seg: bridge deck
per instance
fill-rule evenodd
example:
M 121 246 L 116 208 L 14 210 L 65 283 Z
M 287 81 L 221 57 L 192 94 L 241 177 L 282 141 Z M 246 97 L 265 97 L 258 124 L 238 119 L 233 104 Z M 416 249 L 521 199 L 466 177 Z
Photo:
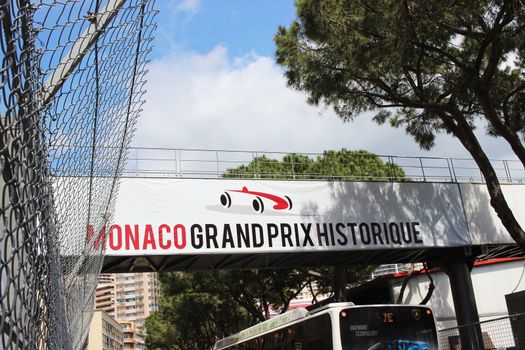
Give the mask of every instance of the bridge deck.
M 296 253 L 252 254 L 175 255 L 129 256 L 105 256 L 102 273 L 149 272 L 230 269 L 249 269 L 310 268 L 327 266 L 352 265 L 363 266 L 390 263 L 402 263 L 423 262 L 439 264 L 446 259 L 462 258 L 466 257 L 473 260 L 489 258 L 520 257 L 525 255 L 516 245 L 484 246 L 475 246 L 467 248 L 406 249 L 402 251 L 396 250 L 382 250 L 349 252 L 345 251 L 331 252 Z

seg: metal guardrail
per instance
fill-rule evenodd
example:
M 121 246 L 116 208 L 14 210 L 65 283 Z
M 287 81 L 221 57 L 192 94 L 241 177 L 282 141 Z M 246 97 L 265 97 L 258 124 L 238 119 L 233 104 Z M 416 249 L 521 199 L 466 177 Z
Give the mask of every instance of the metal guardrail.
M 243 165 L 245 166 L 263 156 L 268 159 L 282 161 L 283 157 L 291 153 L 279 152 L 188 149 L 152 148 L 135 147 L 130 149 L 128 156 L 128 161 L 124 170 L 124 176 L 180 177 L 191 178 L 218 178 L 225 174 L 228 169 L 233 169 Z M 432 182 L 483 182 L 483 176 L 473 159 L 424 157 L 408 157 L 388 155 L 377 155 L 384 163 L 396 165 L 403 169 L 406 177 L 413 181 Z M 328 168 L 321 173 L 304 173 L 296 171 L 303 164 L 294 161 L 292 156 L 290 161 L 285 164 L 286 171 L 282 174 L 272 174 L 275 178 L 306 179 L 346 179 L 365 180 L 371 176 L 365 174 L 373 172 L 369 165 L 363 162 L 363 171 L 352 174 L 339 175 L 331 173 Z M 521 183 L 525 181 L 525 170 L 519 160 L 493 160 L 492 163 L 501 181 L 509 183 Z M 322 153 L 292 153 L 297 156 L 306 156 L 313 159 L 322 156 Z M 252 177 L 266 177 L 270 175 L 263 172 L 254 172 Z M 390 181 L 396 181 L 402 178 L 388 175 L 383 180 Z M 265 164 L 260 164 L 263 169 Z M 355 156 L 365 158 L 366 156 Z
M 375 155 L 382 160 L 384 166 L 392 165 L 400 167 L 404 172 L 404 177 L 387 173 L 381 176 L 374 175 L 374 167 L 380 167 L 377 163 L 370 164 L 366 162 L 367 155 L 356 155 L 357 160 L 353 162 L 357 168 L 354 173 L 344 175 L 333 173 L 327 168 L 317 173 L 297 171 L 302 167 L 301 156 L 305 156 L 314 159 L 323 155 L 323 153 L 303 153 L 193 149 L 131 147 L 128 155 L 126 165 L 123 171 L 123 176 L 195 178 L 219 178 L 228 173 L 229 177 L 271 178 L 278 179 L 311 180 L 348 180 L 365 181 L 371 179 L 385 181 L 408 181 L 435 182 L 460 182 L 483 183 L 484 179 L 478 167 L 472 159 L 426 157 L 417 157 L 386 155 Z M 525 170 L 521 162 L 517 160 L 491 160 L 500 180 L 504 183 L 525 183 Z M 259 162 L 260 170 L 265 168 L 264 159 L 269 162 L 273 160 L 279 160 L 283 166 L 280 173 L 266 173 L 253 168 L 253 173 L 248 174 L 245 172 L 237 174 L 230 170 L 243 165 L 246 166 L 253 161 Z M 62 150 L 55 152 L 59 157 L 50 160 L 52 164 L 60 162 L 60 157 L 74 149 L 83 148 L 88 146 L 60 146 Z M 61 169 L 61 174 L 54 171 L 54 175 L 69 175 L 80 176 L 84 175 L 73 169 Z M 283 162 L 283 156 L 292 155 L 287 162 Z

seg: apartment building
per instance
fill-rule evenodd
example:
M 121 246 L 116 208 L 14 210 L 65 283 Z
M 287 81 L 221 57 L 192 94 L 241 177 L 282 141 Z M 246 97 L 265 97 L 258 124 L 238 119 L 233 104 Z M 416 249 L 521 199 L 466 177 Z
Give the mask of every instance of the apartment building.
M 99 277 L 99 281 L 96 289 L 95 296 L 95 309 L 104 311 L 112 317 L 116 319 L 116 296 L 115 279 L 115 275 L 111 274 L 100 274 Z
M 120 321 L 130 321 L 135 323 L 137 329 L 142 330 L 144 327 L 144 321 L 152 312 L 158 309 L 158 304 L 160 296 L 160 285 L 156 273 L 135 273 L 133 274 L 121 274 L 115 275 L 116 297 L 116 318 Z
M 137 328 L 134 322 L 120 321 L 121 325 L 125 328 L 123 329 L 124 337 L 124 350 L 145 350 L 145 341 L 140 332 Z
M 158 305 L 160 294 L 160 286 L 156 273 L 132 273 L 130 274 L 102 274 L 99 278 L 99 283 L 96 290 L 95 305 L 95 310 L 103 310 L 120 322 L 132 322 L 139 332 L 144 328 L 144 321 L 151 313 L 158 309 Z
M 86 350 L 124 350 L 124 327 L 103 310 L 99 310 L 94 312 L 89 332 Z

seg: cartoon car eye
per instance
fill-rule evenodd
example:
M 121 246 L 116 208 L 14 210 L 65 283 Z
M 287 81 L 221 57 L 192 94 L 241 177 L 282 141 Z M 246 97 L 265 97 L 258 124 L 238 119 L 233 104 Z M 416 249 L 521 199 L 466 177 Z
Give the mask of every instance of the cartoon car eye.
M 288 204 L 288 210 L 291 210 L 292 208 L 292 202 L 290 198 L 288 196 L 284 195 L 284 198 L 287 200 Z
M 252 205 L 253 207 L 256 212 L 261 213 L 264 211 L 264 205 L 262 199 L 259 197 L 257 197 L 253 200 Z
M 223 206 L 227 208 L 229 208 L 230 207 L 232 202 L 231 200 L 231 196 L 226 192 L 224 192 L 220 197 L 220 201 Z

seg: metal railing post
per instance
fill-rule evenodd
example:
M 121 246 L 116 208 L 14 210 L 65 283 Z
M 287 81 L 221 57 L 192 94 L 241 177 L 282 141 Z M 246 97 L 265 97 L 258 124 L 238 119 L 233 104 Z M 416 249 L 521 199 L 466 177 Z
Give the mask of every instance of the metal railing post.
M 138 157 L 138 149 L 135 149 L 135 161 L 136 169 L 135 169 L 137 173 L 139 172 Z
M 176 177 L 178 173 L 178 168 L 177 161 L 178 157 L 177 156 L 177 150 L 174 150 L 174 173 Z
M 295 179 L 296 177 L 295 178 L 294 165 L 294 154 L 292 154 L 291 157 L 291 166 L 292 178 Z
M 258 161 L 257 152 L 252 152 L 252 161 L 255 161 L 254 174 L 254 178 L 257 178 L 257 175 L 259 171 L 259 166 Z
M 182 151 L 181 149 L 177 149 L 178 157 L 177 156 L 178 163 L 179 167 L 178 165 L 179 176 L 182 176 L 183 171 L 182 166 Z
M 423 163 L 422 160 L 422 159 L 423 158 L 419 157 L 418 156 L 420 164 L 423 177 L 423 181 L 426 182 L 426 176 Z
M 450 182 L 455 182 L 455 179 L 453 173 L 453 167 L 451 163 L 451 159 L 447 158 L 446 161 L 447 161 L 447 165 L 449 172 L 450 178 Z
M 390 181 L 393 182 L 394 182 L 394 165 L 393 158 L 392 156 L 388 156 L 388 162 L 390 170 L 389 172 L 390 174 Z
M 507 179 L 508 182 L 512 182 L 512 178 L 509 166 L 507 160 L 503 160 L 503 165 L 506 173 Z
M 217 173 L 217 177 L 220 177 L 220 172 L 219 155 L 219 151 L 215 151 L 216 157 L 216 163 Z
M 450 160 L 451 168 L 453 176 L 453 180 L 454 182 L 458 182 L 457 174 L 456 173 L 454 163 L 454 159 L 451 158 Z

